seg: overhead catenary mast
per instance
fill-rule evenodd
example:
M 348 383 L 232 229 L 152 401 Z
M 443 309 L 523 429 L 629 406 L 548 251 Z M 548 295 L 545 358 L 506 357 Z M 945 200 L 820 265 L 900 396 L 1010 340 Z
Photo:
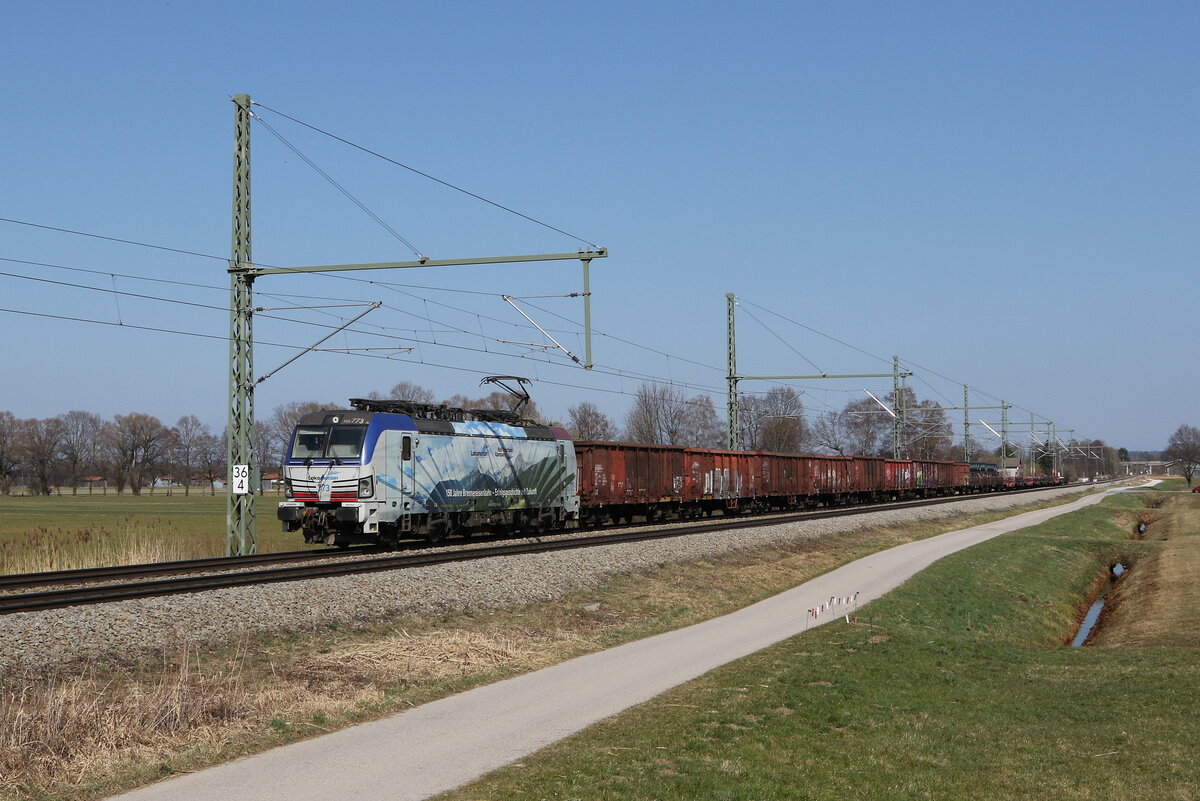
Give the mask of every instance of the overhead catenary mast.
M 910 372 L 899 372 L 898 357 L 894 360 L 894 371 L 886 374 L 829 374 L 781 376 L 754 376 L 738 375 L 736 367 L 736 334 L 735 317 L 736 299 L 734 293 L 727 293 L 727 346 L 728 368 L 727 380 L 728 386 L 727 414 L 728 420 L 727 445 L 730 450 L 740 450 L 740 422 L 739 417 L 740 403 L 738 397 L 738 382 L 745 380 L 806 380 L 892 377 L 896 381 L 914 374 Z M 898 455 L 899 439 L 897 435 L 897 459 Z
M 232 252 L 228 267 L 231 287 L 230 324 L 229 423 L 227 453 L 227 554 L 251 554 L 257 551 L 254 502 L 257 467 L 252 445 L 254 421 L 253 394 L 256 383 L 253 371 L 253 285 L 256 278 L 264 275 L 497 264 L 578 259 L 583 264 L 585 337 L 586 343 L 584 369 L 591 368 L 590 262 L 593 258 L 607 258 L 607 248 L 592 247 L 572 253 L 563 253 L 457 259 L 429 259 L 423 256 L 413 261 L 360 264 L 340 264 L 278 268 L 257 268 L 251 259 L 250 149 L 250 122 L 254 116 L 250 95 L 240 94 L 232 98 L 235 110 Z

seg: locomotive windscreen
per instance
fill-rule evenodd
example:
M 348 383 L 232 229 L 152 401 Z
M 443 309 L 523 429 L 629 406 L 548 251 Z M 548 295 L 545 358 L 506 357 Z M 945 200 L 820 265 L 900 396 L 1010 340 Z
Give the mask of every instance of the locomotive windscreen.
M 364 425 L 297 426 L 291 448 L 291 459 L 325 458 L 354 459 L 361 457 L 366 430 Z

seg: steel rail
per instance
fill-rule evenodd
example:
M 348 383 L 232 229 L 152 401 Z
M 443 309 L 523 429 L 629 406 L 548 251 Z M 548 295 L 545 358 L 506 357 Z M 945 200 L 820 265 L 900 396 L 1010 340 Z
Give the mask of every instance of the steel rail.
M 501 545 L 451 550 L 435 550 L 363 560 L 351 560 L 229 573 L 223 573 L 94 586 L 70 587 L 58 590 L 0 596 L 0 615 L 141 598 L 147 598 L 244 586 L 403 569 L 484 559 L 653 540 L 846 516 L 888 510 L 920 507 L 995 496 L 989 493 L 973 496 L 958 496 L 888 504 L 856 505 L 810 512 L 763 516 L 729 517 L 718 521 L 650 529 L 640 527 L 579 537 L 543 539 Z M 357 552 L 353 551 L 304 551 L 287 554 L 317 554 L 328 557 Z M 1024 492 L 1046 490 L 1052 486 L 1009 491 Z M 192 561 L 229 562 L 221 559 Z

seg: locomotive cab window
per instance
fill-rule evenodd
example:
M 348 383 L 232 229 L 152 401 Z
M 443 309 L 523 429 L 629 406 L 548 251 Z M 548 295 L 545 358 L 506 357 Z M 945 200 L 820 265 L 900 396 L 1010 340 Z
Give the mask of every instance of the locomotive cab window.
M 296 459 L 323 458 L 360 458 L 367 426 L 358 425 L 352 426 L 335 425 L 333 426 L 298 426 L 293 440 L 291 457 Z
M 367 426 L 331 426 L 331 433 L 328 454 L 329 458 L 360 458 Z
M 292 457 L 301 459 L 308 458 L 320 458 L 324 456 L 328 431 L 326 426 L 306 426 L 297 427 L 292 445 Z

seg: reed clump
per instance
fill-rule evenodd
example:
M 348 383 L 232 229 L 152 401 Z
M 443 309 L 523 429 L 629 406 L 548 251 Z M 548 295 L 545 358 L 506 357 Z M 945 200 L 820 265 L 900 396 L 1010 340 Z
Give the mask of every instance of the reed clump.
M 158 519 L 147 520 L 128 514 L 115 524 L 68 529 L 38 525 L 22 534 L 0 540 L 0 572 L 16 574 L 89 568 L 125 564 L 149 563 L 218 556 L 215 538 L 200 538 L 185 536 L 174 523 Z

